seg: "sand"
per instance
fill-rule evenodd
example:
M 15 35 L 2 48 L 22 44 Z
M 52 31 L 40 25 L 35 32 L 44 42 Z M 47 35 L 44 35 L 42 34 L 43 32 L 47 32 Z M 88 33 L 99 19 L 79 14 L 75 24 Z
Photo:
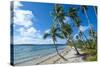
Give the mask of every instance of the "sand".
M 74 63 L 78 62 L 82 62 L 85 60 L 81 59 L 84 57 L 80 56 L 77 56 L 75 51 L 73 47 L 67 46 L 66 49 L 65 48 L 62 52 L 61 50 L 60 53 L 63 57 L 67 59 L 67 60 L 62 59 L 59 55 L 56 54 L 58 53 L 54 53 L 43 57 L 38 57 L 40 58 L 33 60 L 35 59 L 32 59 L 28 61 L 26 61 L 22 63 L 15 64 L 15 66 L 24 66 L 37 65 L 51 64 L 55 64 L 68 63 L 72 63 L 76 62 Z M 79 51 L 80 51 L 80 50 L 79 49 Z

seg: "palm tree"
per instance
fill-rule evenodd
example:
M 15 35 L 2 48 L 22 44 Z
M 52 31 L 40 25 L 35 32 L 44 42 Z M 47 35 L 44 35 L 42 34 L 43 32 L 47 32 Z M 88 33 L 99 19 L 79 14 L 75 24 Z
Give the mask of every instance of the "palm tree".
M 71 28 L 70 25 L 66 24 L 66 26 L 64 22 L 66 16 L 64 12 L 63 7 L 60 5 L 56 4 L 54 9 L 53 16 L 56 17 L 55 21 L 57 26 L 59 26 L 61 30 L 62 33 L 66 39 L 67 40 L 71 39 L 70 38 L 70 33 L 72 33 L 67 30 L 70 30 L 71 32 Z M 78 50 L 77 49 L 77 48 L 74 44 L 75 43 L 73 43 L 74 47 L 78 55 L 80 54 Z M 72 40 L 70 41 L 73 42 Z
M 79 9 L 80 8 L 70 7 L 68 11 L 67 12 L 67 17 L 68 15 L 71 19 L 72 17 L 72 19 L 74 22 L 74 23 L 78 30 L 79 34 L 79 38 L 83 40 L 82 36 L 83 34 L 83 33 L 80 29 L 80 27 L 81 23 L 80 25 L 81 21 L 77 13 Z M 80 36 L 80 34 L 81 34 L 81 35 Z M 83 44 L 84 46 L 84 43 Z
M 51 29 L 50 33 L 45 33 L 43 38 L 46 39 L 47 37 L 51 37 L 53 41 L 53 43 L 56 49 L 57 54 L 63 59 L 66 60 L 68 59 L 65 58 L 59 53 L 57 44 L 55 42 L 57 41 L 56 37 L 64 38 L 62 37 L 64 36 L 62 36 L 58 33 L 57 32 L 57 28 L 54 27 L 54 25 Z
M 68 24 L 64 24 L 62 27 L 62 32 L 64 36 L 67 40 L 68 42 L 72 43 L 76 51 L 76 54 L 79 55 L 80 54 L 78 50 L 77 49 L 76 45 L 75 45 L 71 35 L 72 34 L 72 30 L 70 25 Z

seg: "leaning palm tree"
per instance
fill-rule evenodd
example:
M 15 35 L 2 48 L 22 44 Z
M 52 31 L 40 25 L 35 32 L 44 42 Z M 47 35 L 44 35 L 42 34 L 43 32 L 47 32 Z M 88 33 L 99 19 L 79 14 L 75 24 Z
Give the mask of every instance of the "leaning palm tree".
M 48 37 L 52 37 L 53 42 L 55 46 L 57 53 L 58 55 L 59 53 L 57 47 L 56 43 L 55 45 L 56 39 L 56 29 L 53 27 L 50 32 L 51 33 L 45 33 L 43 38 L 46 39 Z
M 63 38 L 63 36 L 62 36 L 58 33 L 57 32 L 57 28 L 56 27 L 52 27 L 50 33 L 45 33 L 43 38 L 46 39 L 47 37 L 51 37 L 53 41 L 53 43 L 56 49 L 57 54 L 63 59 L 66 60 L 68 59 L 65 58 L 59 53 L 57 44 L 56 43 L 57 39 L 55 38 L 58 37 Z
M 70 32 L 69 33 L 67 28 L 68 28 L 69 25 L 65 25 L 64 21 L 66 16 L 63 9 L 63 7 L 61 5 L 55 4 L 55 7 L 53 12 L 53 17 L 55 17 L 54 21 L 55 21 L 56 24 L 56 26 L 59 26 L 63 35 L 63 34 L 66 40 L 69 40 L 70 39 L 70 35 L 69 34 L 70 34 Z M 77 54 L 79 55 L 80 54 L 79 51 L 77 50 L 77 47 L 75 46 L 74 43 L 73 44 Z M 74 42 L 71 40 L 71 42 Z M 67 30 L 66 29 L 67 29 Z
M 74 43 L 74 42 L 72 38 L 72 37 L 71 33 L 72 35 L 72 30 L 71 25 L 68 24 L 64 24 L 62 27 L 62 32 L 64 36 L 67 40 L 68 42 L 72 43 L 76 51 L 76 54 L 79 55 L 80 54 L 75 44 Z
M 80 30 L 80 25 L 81 21 L 77 13 L 78 12 L 78 8 L 71 7 L 71 9 L 70 7 L 68 13 L 67 11 L 67 16 L 71 17 L 75 24 L 75 25 L 78 29 L 79 33 L 83 33 L 82 34 L 85 38 L 87 40 L 87 44 L 90 45 L 90 44 L 85 34 L 83 34 L 85 33 Z
M 78 8 L 70 7 L 67 13 L 67 17 L 68 16 L 73 20 L 75 25 L 77 28 L 79 32 L 79 34 L 82 33 L 80 29 L 79 29 L 81 21 L 77 13 L 78 12 Z M 82 37 L 82 35 L 80 35 L 79 38 L 83 40 Z

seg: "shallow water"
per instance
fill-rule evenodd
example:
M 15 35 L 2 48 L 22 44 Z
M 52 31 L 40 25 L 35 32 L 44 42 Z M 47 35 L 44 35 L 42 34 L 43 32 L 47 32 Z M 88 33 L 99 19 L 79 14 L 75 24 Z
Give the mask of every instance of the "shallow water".
M 28 45 L 16 45 L 12 46 L 14 47 L 14 53 L 13 51 L 14 55 L 13 53 L 14 57 L 14 64 L 19 63 L 23 63 L 21 62 L 27 61 L 33 59 L 34 59 L 34 60 L 39 58 L 42 57 L 46 56 L 47 55 L 52 54 L 56 52 L 54 45 L 49 45 L 51 44 L 47 45 L 32 45 L 26 44 Z M 59 51 L 63 50 L 65 47 L 65 45 L 61 45 L 63 46 L 59 45 L 58 48 Z

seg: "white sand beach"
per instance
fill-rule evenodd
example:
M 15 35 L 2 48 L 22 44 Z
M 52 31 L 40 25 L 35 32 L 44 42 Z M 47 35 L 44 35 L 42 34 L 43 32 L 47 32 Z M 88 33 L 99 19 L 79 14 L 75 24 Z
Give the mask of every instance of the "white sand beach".
M 75 48 L 72 48 L 68 46 L 67 45 L 66 49 L 65 49 L 59 53 L 63 56 L 64 56 L 64 58 L 68 59 L 66 60 L 62 59 L 61 57 L 56 54 L 58 53 L 54 53 L 43 57 L 39 57 L 39 58 L 34 60 L 34 58 L 32 61 L 32 59 L 28 61 L 27 61 L 20 63 L 14 65 L 16 66 L 25 66 L 34 65 L 38 65 L 51 64 L 58 64 L 65 63 L 69 63 L 76 62 L 74 63 L 78 62 L 82 62 L 85 60 L 81 59 L 84 57 L 80 56 L 78 56 L 74 53 L 76 53 L 74 49 Z

